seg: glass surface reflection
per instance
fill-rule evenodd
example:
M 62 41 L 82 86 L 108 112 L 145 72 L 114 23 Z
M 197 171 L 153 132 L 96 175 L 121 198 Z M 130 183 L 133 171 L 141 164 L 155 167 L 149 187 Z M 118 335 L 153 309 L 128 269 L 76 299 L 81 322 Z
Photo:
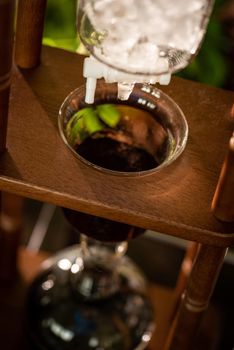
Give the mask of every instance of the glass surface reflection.
M 127 101 L 121 101 L 117 99 L 118 91 L 117 84 L 108 84 L 100 80 L 97 84 L 94 105 L 88 105 L 84 102 L 85 98 L 85 86 L 80 87 L 72 92 L 65 100 L 59 112 L 59 128 L 61 136 L 65 143 L 77 158 L 92 167 L 112 174 L 124 176 L 141 176 L 157 171 L 173 162 L 183 151 L 187 142 L 188 126 L 182 111 L 172 99 L 160 90 L 148 85 L 136 84 Z
M 36 279 L 30 289 L 28 303 L 28 311 L 31 342 L 33 349 L 66 349 L 70 350 L 79 349 L 86 350 L 90 349 L 127 350 L 143 349 L 151 338 L 154 327 L 154 316 L 152 308 L 146 296 L 146 287 L 144 278 L 138 269 L 128 258 L 123 256 L 125 249 L 121 248 L 122 242 L 113 250 L 113 244 L 107 244 L 96 247 L 96 242 L 90 240 L 87 248 L 87 241 L 83 238 L 82 244 L 62 252 L 46 263 L 46 267 Z

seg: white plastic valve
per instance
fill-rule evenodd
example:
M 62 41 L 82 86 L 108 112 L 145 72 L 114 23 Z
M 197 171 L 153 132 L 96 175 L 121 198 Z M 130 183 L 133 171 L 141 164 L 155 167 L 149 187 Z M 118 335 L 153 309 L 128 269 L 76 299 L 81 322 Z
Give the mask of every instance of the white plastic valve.
M 127 100 L 130 94 L 135 83 L 149 83 L 154 84 L 158 82 L 162 85 L 168 85 L 171 78 L 171 74 L 169 73 L 164 74 L 152 77 L 152 76 L 137 75 L 129 73 L 121 72 L 106 65 L 98 61 L 92 56 L 85 58 L 84 62 L 83 71 L 83 75 L 86 79 L 86 91 L 85 102 L 91 104 L 94 102 L 97 78 L 98 79 L 104 78 L 107 83 L 113 83 L 117 82 L 119 91 L 118 98 L 123 100 Z M 168 71 L 168 64 L 167 60 L 163 58 L 161 60 L 159 57 L 158 64 L 158 71 Z M 125 86 L 125 88 L 122 87 Z

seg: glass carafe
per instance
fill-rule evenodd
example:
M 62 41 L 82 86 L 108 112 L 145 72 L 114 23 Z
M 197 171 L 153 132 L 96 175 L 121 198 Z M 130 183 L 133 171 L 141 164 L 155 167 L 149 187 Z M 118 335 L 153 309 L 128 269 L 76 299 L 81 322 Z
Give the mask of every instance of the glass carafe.
M 100 349 L 105 350 L 140 350 L 145 348 L 151 338 L 154 327 L 154 314 L 146 294 L 146 285 L 144 277 L 137 267 L 128 258 L 123 256 L 126 250 L 127 244 L 123 243 L 114 244 L 110 243 L 101 244 L 94 240 L 82 236 L 80 245 L 74 246 L 57 254 L 42 265 L 42 270 L 31 286 L 28 299 L 28 326 L 30 338 L 30 345 L 33 350 L 47 350 L 51 349 L 82 350 Z

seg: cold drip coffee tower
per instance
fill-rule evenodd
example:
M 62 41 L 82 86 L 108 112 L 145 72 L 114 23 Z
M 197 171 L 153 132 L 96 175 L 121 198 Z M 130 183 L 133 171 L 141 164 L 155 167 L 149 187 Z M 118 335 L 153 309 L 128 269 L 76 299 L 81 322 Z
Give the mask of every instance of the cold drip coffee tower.
M 78 159 L 88 165 L 92 170 L 119 176 L 131 177 L 142 176 L 161 170 L 173 162 L 183 151 L 187 141 L 188 127 L 183 113 L 174 101 L 151 84 L 169 84 L 172 72 L 183 69 L 197 52 L 205 31 L 213 1 L 195 0 L 180 0 L 176 2 L 156 0 L 83 0 L 78 2 L 77 13 L 77 26 L 80 39 L 90 53 L 84 64 L 84 75 L 87 83 L 74 91 L 64 100 L 59 113 L 59 131 L 64 142 Z M 29 305 L 30 335 L 34 348 L 56 350 L 94 349 L 99 350 L 140 350 L 145 348 L 150 340 L 154 328 L 152 308 L 146 296 L 145 281 L 135 265 L 124 254 L 128 245 L 124 242 L 144 232 L 138 228 L 70 210 L 64 210 L 68 220 L 82 235 L 81 244 L 66 250 L 46 262 L 41 273 L 34 282 L 30 290 Z M 145 154 L 153 161 L 144 169 Z

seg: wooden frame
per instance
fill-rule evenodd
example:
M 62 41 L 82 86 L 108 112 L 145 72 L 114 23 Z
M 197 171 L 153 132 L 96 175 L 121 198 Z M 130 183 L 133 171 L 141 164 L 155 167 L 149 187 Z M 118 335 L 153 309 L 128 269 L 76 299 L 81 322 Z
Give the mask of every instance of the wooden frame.
M 57 132 L 57 112 L 62 101 L 71 90 L 83 82 L 82 73 L 82 61 L 77 55 L 54 49 L 43 49 L 42 65 L 32 71 L 21 73 L 16 69 L 13 77 L 12 100 L 9 118 L 9 129 L 7 141 L 8 151 L 3 154 L 0 160 L 0 189 L 9 192 L 55 204 L 158 231 L 201 243 L 182 301 L 165 345 L 165 349 L 176 350 L 190 349 L 202 316 L 206 309 L 222 264 L 227 247 L 234 244 L 234 222 L 227 224 L 218 221 L 212 216 L 210 205 L 219 175 L 219 171 L 226 151 L 226 145 L 233 129 L 230 112 L 234 97 L 232 93 L 173 78 L 172 84 L 164 89 L 182 108 L 188 118 L 190 129 L 190 138 L 184 155 L 174 164 L 160 173 L 137 179 L 125 179 L 102 174 L 79 163 L 64 146 Z M 20 66 L 29 68 L 38 64 L 40 56 L 40 43 L 44 17 L 45 1 L 20 0 L 16 38 L 16 61 Z M 0 0 L 0 7 L 10 20 L 9 31 L 7 35 L 7 59 L 0 58 L 0 105 L 2 150 L 5 149 L 7 105 L 8 100 L 13 8 L 13 0 Z M 36 7 L 40 9 L 39 26 L 35 19 Z M 5 31 L 1 27 L 0 34 L 0 41 L 5 42 Z M 30 36 L 31 31 L 36 38 L 35 49 Z M 36 6 L 29 13 L 29 6 Z M 32 44 L 26 45 L 28 39 Z M 27 27 L 24 34 L 24 23 Z

